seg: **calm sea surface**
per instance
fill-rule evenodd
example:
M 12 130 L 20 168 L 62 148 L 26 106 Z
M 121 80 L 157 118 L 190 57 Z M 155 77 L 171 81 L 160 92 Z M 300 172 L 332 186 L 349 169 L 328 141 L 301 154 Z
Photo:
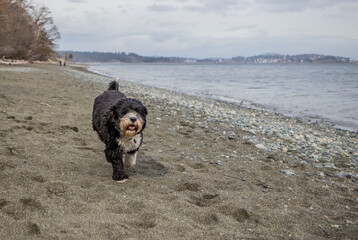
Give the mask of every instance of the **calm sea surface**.
M 248 107 L 259 108 L 281 113 L 285 115 L 320 121 L 331 122 L 335 127 L 358 131 L 358 64 L 352 64 L 99 64 L 90 66 L 89 70 L 98 72 L 124 80 L 167 89 L 189 94 L 232 102 Z

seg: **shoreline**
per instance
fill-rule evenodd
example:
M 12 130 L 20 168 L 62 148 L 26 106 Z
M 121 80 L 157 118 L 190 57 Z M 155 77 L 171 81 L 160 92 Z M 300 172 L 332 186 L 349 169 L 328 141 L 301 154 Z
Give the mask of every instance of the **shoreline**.
M 124 184 L 118 184 L 111 179 L 111 166 L 106 162 L 103 151 L 104 147 L 91 127 L 91 115 L 94 98 L 104 90 L 111 79 L 92 73 L 81 67 L 77 68 L 35 64 L 22 66 L 0 66 L 1 141 L 0 148 L 0 190 L 3 194 L 0 198 L 0 238 L 48 238 L 137 239 L 240 239 L 245 238 L 298 239 L 356 238 L 357 205 L 358 139 L 357 133 L 335 129 L 322 124 L 310 123 L 276 114 L 241 107 L 233 104 L 179 93 L 120 80 L 121 90 L 128 96 L 140 99 L 149 110 L 143 145 L 140 149 L 136 168 L 129 171 L 130 179 Z
M 205 99 L 210 99 L 214 100 L 228 103 L 240 106 L 240 107 L 258 110 L 265 111 L 263 112 L 277 113 L 290 118 L 294 118 L 299 119 L 302 121 L 311 122 L 321 124 L 345 131 L 349 131 L 358 133 L 358 128 L 357 124 L 346 119 L 344 120 L 334 120 L 333 118 L 316 115 L 301 114 L 295 113 L 291 113 L 283 111 L 278 111 L 275 106 L 266 106 L 244 99 L 231 99 L 228 97 L 223 96 L 207 95 L 191 94 L 184 91 L 176 91 L 185 94 L 195 96 Z M 88 71 L 108 77 L 116 77 L 96 70 L 91 70 L 91 66 L 86 66 Z M 166 90 L 174 91 L 168 88 L 162 88 Z M 151 87 L 155 87 L 157 86 L 151 85 L 146 85 Z M 141 84 L 139 83 L 132 81 L 134 83 Z

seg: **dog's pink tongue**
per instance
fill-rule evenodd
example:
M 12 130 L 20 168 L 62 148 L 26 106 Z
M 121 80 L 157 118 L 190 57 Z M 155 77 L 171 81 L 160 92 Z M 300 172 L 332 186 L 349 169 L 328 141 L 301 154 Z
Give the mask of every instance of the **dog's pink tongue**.
M 129 130 L 134 130 L 135 128 L 135 126 L 129 126 L 129 128 L 128 126 Z

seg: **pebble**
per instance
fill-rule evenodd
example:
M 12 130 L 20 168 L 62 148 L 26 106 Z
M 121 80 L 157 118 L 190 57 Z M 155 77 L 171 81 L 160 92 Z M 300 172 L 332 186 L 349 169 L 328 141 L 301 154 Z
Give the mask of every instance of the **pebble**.
M 280 170 L 280 173 L 290 176 L 297 176 L 299 175 L 292 170 L 290 169 L 288 170 Z
M 342 172 L 335 173 L 335 175 L 339 177 L 343 177 L 350 178 L 357 177 L 357 174 L 352 173 L 348 172 L 340 171 Z
M 70 127 L 70 129 L 76 132 L 80 131 L 79 130 L 79 128 L 77 127 Z
M 323 231 L 326 232 L 326 228 L 324 226 L 320 225 L 317 226 Z
M 316 163 L 315 162 L 314 167 L 318 168 L 322 168 L 325 166 L 321 163 Z
M 318 175 L 319 177 L 324 178 L 325 176 L 326 175 L 322 172 L 319 172 Z
M 256 144 L 255 147 L 261 149 L 266 149 L 266 147 L 262 144 Z
M 210 164 L 221 165 L 222 165 L 222 162 L 218 160 L 219 161 L 212 162 L 214 161 L 210 161 Z

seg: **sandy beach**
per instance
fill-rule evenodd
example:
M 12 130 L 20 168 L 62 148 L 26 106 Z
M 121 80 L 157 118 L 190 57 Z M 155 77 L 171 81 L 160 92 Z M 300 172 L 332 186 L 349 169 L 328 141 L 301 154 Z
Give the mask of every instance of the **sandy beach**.
M 231 239 L 358 239 L 358 144 L 357 133 L 335 129 L 327 125 L 307 122 L 273 113 L 243 108 L 232 104 L 177 93 L 120 80 L 120 89 L 128 96 L 140 99 L 148 108 L 147 126 L 144 132 L 144 142 L 138 154 L 137 166 L 129 171 L 130 179 L 121 185 L 111 179 L 112 167 L 105 159 L 104 146 L 92 128 L 91 117 L 94 98 L 104 91 L 112 79 L 91 73 L 80 67 L 64 67 L 48 64 L 26 64 L 13 66 L 0 64 L 0 239 Z

